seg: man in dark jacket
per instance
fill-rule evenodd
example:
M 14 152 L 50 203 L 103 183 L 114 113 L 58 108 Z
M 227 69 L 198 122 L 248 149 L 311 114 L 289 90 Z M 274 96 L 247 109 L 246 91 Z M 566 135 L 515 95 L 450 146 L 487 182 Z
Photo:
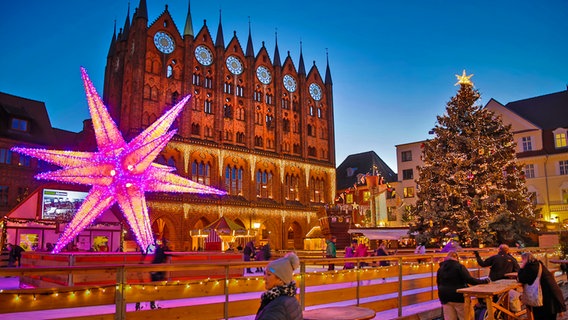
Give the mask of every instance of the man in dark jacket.
M 519 268 L 520 268 L 518 262 L 509 252 L 510 251 L 509 246 L 505 244 L 501 244 L 499 247 L 499 250 L 497 254 L 490 257 L 485 260 L 482 259 L 477 251 L 474 251 L 475 256 L 478 263 L 481 267 L 490 267 L 489 278 L 494 281 L 506 278 L 505 274 L 514 272 L 518 272 Z
M 458 252 L 450 251 L 443 262 L 441 262 L 437 274 L 438 295 L 443 309 L 444 319 L 464 319 L 464 298 L 463 294 L 457 292 L 457 290 L 468 286 L 468 284 L 474 285 L 488 283 L 489 279 L 479 279 L 472 277 L 466 267 L 459 262 Z

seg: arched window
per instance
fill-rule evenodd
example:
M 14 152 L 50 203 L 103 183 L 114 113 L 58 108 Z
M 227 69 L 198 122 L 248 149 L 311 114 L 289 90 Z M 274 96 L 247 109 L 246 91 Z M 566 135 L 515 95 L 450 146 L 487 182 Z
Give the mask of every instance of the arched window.
M 211 166 L 208 161 L 207 163 L 203 162 L 204 161 L 199 162 L 195 159 L 192 163 L 192 169 L 191 180 L 192 180 L 199 183 L 207 185 L 210 185 L 211 170 Z
M 310 193 L 310 201 L 323 203 L 325 198 L 324 195 L 324 183 L 323 179 L 311 177 L 310 180 L 309 188 L 310 190 L 309 195 Z
M 174 73 L 172 64 L 167 66 L 167 70 L 166 77 L 168 78 L 172 78 Z
M 310 147 L 312 146 L 308 147 L 308 156 L 316 157 L 317 156 L 316 152 L 317 152 L 315 147 Z
M 286 200 L 297 201 L 299 200 L 299 177 L 296 175 L 286 174 L 285 183 L 285 196 Z
M 225 129 L 224 134 L 223 140 L 227 141 L 232 142 L 233 138 L 233 134 L 232 131 L 228 130 L 226 130 Z
M 200 135 L 200 125 L 197 123 L 192 123 L 191 128 L 191 134 L 194 135 Z
M 205 77 L 204 87 L 210 89 L 212 88 L 212 77 L 208 76 Z
M 290 132 L 290 121 L 288 119 L 284 118 L 282 122 L 282 126 L 283 132 Z
M 244 95 L 244 87 L 241 85 L 237 85 L 236 88 L 236 95 L 240 97 L 243 97 Z
M 213 112 L 212 105 L 212 101 L 210 100 L 205 100 L 204 103 L 204 112 L 208 114 L 212 114 Z
M 244 133 L 240 132 L 237 132 L 236 137 L 236 142 L 240 144 L 244 144 L 245 142 L 245 137 Z
M 201 75 L 197 73 L 194 73 L 192 76 L 192 84 L 196 86 L 200 86 L 201 84 Z
M 293 144 L 293 153 L 296 154 L 301 154 L 301 149 L 299 144 Z
M 242 195 L 243 181 L 243 168 L 235 166 L 228 165 L 225 169 L 225 188 L 227 192 L 231 195 Z
M 236 113 L 236 119 L 239 120 L 245 120 L 245 112 L 244 108 L 237 108 Z
M 259 169 L 257 172 L 256 177 L 256 191 L 257 197 L 262 198 L 272 198 L 272 184 L 273 176 L 271 171 L 264 171 Z
M 283 103 L 281 103 L 282 105 L 282 109 L 287 110 L 291 109 L 290 108 L 290 104 L 289 99 L 288 97 L 283 97 L 281 101 Z
M 227 83 L 224 83 L 224 93 L 231 94 L 233 93 L 233 84 L 229 83 L 225 82 Z
M 255 136 L 255 146 L 262 147 L 263 145 L 263 138 L 260 136 Z
M 158 88 L 155 86 L 151 88 L 150 99 L 154 101 L 157 101 L 158 99 Z
M 173 168 L 176 168 L 176 163 L 173 157 L 170 157 L 167 162 L 167 165 Z
M 274 129 L 274 123 L 273 125 L 274 120 L 272 115 L 268 114 L 265 117 L 266 127 L 269 129 Z
M 223 109 L 224 107 L 223 113 L 225 118 L 232 118 L 233 116 L 232 111 L 232 107 L 229 105 L 224 105 Z

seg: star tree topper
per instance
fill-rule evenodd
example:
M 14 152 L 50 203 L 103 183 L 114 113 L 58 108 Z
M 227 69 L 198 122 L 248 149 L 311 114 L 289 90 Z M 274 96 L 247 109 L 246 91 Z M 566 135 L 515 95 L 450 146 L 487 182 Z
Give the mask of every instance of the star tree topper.
M 474 76 L 472 74 L 468 76 L 467 77 L 466 72 L 467 71 L 463 70 L 462 75 L 455 75 L 458 81 L 455 85 L 468 85 L 473 86 L 473 82 L 469 79 Z
M 53 253 L 59 252 L 101 214 L 115 203 L 119 205 L 136 238 L 138 244 L 144 250 L 154 242 L 145 196 L 145 191 L 160 192 L 194 193 L 224 195 L 226 192 L 197 183 L 172 173 L 173 168 L 152 162 L 177 131 L 167 131 L 189 99 L 188 95 L 132 140 L 126 143 L 89 78 L 85 69 L 81 67 L 81 72 L 97 143 L 98 152 L 86 152 L 21 148 L 11 148 L 16 152 L 37 158 L 62 167 L 62 169 L 38 174 L 35 178 L 92 186 L 85 200 L 56 243 Z

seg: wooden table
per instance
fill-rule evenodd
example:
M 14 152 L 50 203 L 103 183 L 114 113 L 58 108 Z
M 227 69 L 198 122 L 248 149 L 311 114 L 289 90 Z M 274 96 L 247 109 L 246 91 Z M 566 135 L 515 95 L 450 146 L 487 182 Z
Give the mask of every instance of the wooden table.
M 484 299 L 486 303 L 488 312 L 487 320 L 494 320 L 494 314 L 498 309 L 508 315 L 509 319 L 518 319 L 527 312 L 526 308 L 519 312 L 515 313 L 509 310 L 507 305 L 508 301 L 508 296 L 505 300 L 505 304 L 497 303 L 493 303 L 493 297 L 500 294 L 507 293 L 512 289 L 522 288 L 522 285 L 515 280 L 509 279 L 504 279 L 485 284 L 477 285 L 466 288 L 458 289 L 457 292 L 464 294 L 465 302 L 464 308 L 465 310 L 465 320 L 474 320 L 474 310 L 471 302 L 473 297 L 480 299 Z
M 367 308 L 352 306 L 339 306 L 337 307 L 328 307 L 316 309 L 308 310 L 303 312 L 303 316 L 304 320 L 360 320 L 373 319 L 377 313 L 374 310 Z
M 553 269 L 549 268 L 549 272 L 550 270 L 553 274 L 557 271 L 561 271 L 562 269 L 562 265 L 568 265 L 568 260 L 560 259 L 550 259 L 549 262 L 552 263 L 559 264 L 560 266 L 560 268 L 558 269 Z
M 563 266 L 567 266 L 568 264 L 568 260 L 564 259 L 550 259 L 549 262 L 552 263 L 560 265 L 558 266 L 560 267 L 556 268 L 547 267 L 550 272 L 554 275 L 557 271 L 561 271 L 563 275 L 565 273 L 563 270 Z M 568 273 L 567 276 L 568 278 Z
M 568 260 L 558 259 L 550 259 L 549 262 L 559 264 L 568 264 Z
M 511 279 L 517 279 L 518 275 L 518 272 L 513 272 L 509 273 L 506 273 L 505 276 L 506 278 Z

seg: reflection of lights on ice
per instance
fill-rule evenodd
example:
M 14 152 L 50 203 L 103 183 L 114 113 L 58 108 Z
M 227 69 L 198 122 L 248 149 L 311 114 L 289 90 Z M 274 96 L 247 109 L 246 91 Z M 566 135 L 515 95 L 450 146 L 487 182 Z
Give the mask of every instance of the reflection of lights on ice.
M 164 114 L 155 122 L 131 141 L 126 143 L 87 75 L 85 69 L 81 68 L 82 75 L 98 148 L 98 152 L 85 152 L 21 148 L 12 148 L 17 152 L 63 167 L 59 170 L 37 174 L 36 178 L 78 184 L 93 185 L 85 200 L 60 237 L 53 251 L 55 253 L 59 252 L 102 213 L 117 202 L 134 233 L 141 248 L 146 248 L 154 242 L 144 194 L 145 191 L 162 192 L 179 192 L 224 195 L 226 192 L 197 183 L 171 173 L 173 169 L 152 162 L 177 131 L 167 131 L 184 106 L 189 100 L 190 96 L 186 97 Z

